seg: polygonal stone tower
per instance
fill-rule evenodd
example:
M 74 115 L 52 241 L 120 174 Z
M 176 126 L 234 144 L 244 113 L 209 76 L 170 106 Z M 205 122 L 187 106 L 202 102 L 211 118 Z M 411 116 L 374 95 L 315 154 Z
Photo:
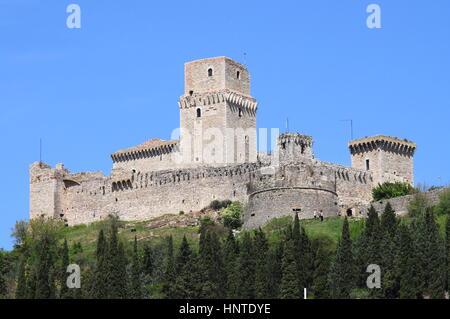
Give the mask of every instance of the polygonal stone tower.
M 250 75 L 246 68 L 241 64 L 226 57 L 216 57 L 185 63 L 185 92 L 179 99 L 180 113 L 180 150 L 184 161 L 196 165 L 226 165 L 235 163 L 256 162 L 256 120 L 257 102 L 250 94 Z
M 416 149 L 416 144 L 405 139 L 380 135 L 363 138 L 349 142 L 349 148 L 351 153 L 352 167 L 369 171 L 372 173 L 374 187 L 385 182 L 404 182 L 413 185 L 414 181 L 414 177 L 413 156 Z

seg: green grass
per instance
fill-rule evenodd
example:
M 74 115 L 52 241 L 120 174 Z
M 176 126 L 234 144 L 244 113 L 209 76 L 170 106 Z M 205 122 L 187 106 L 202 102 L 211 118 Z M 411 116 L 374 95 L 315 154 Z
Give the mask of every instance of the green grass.
M 149 243 L 152 245 L 159 243 L 166 237 L 170 235 L 173 237 L 174 246 L 179 247 L 184 235 L 188 240 L 194 249 L 198 249 L 198 240 L 199 236 L 198 231 L 199 227 L 166 227 L 154 229 L 145 228 L 149 221 L 139 222 L 129 222 L 121 221 L 119 231 L 120 237 L 126 245 L 126 249 L 131 249 L 135 235 L 140 243 Z M 62 232 L 62 236 L 67 239 L 69 246 L 77 242 L 81 243 L 83 250 L 83 254 L 86 258 L 90 259 L 94 258 L 98 234 L 101 229 L 106 227 L 106 223 L 103 221 L 85 225 L 78 225 L 64 228 Z M 341 235 L 344 218 L 336 216 L 325 218 L 323 222 L 318 219 L 313 219 L 301 220 L 300 223 L 305 229 L 308 236 L 311 240 L 321 237 L 327 237 L 336 245 Z M 271 243 L 279 242 L 283 237 L 283 233 L 287 226 L 292 223 L 292 217 L 288 216 L 279 218 L 272 219 L 263 229 Z M 350 236 L 354 240 L 361 232 L 364 226 L 365 219 L 358 219 L 349 217 Z M 440 215 L 436 217 L 441 235 L 444 235 L 446 215 Z M 401 222 L 408 224 L 412 223 L 413 218 L 409 217 L 401 217 Z M 153 220 L 162 220 L 170 215 L 166 215 Z M 136 229 L 136 232 L 132 232 L 131 229 Z
M 325 218 L 322 222 L 318 219 L 310 219 L 300 220 L 300 223 L 304 228 L 309 238 L 312 239 L 320 237 L 328 237 L 336 245 L 341 235 L 344 219 L 345 218 L 336 216 Z M 269 241 L 274 242 L 281 240 L 283 231 L 294 220 L 289 216 L 272 219 L 263 229 L 267 234 Z M 359 235 L 363 228 L 364 223 L 364 219 L 348 218 L 351 238 L 355 238 Z
M 126 245 L 126 249 L 131 249 L 135 236 L 139 242 L 144 242 L 152 244 L 155 244 L 161 241 L 167 236 L 172 235 L 175 248 L 182 244 L 181 243 L 183 236 L 185 236 L 192 243 L 195 248 L 198 244 L 198 227 L 173 228 L 168 227 L 153 229 L 149 229 L 145 227 L 149 222 L 130 222 L 120 221 L 119 234 L 121 239 Z M 79 225 L 63 228 L 61 236 L 67 240 L 70 248 L 73 243 L 81 243 L 83 251 L 83 255 L 90 260 L 95 254 L 97 238 L 100 230 L 104 228 L 106 232 L 107 225 L 104 221 L 100 221 L 87 225 Z M 164 217 L 160 217 L 156 220 L 160 220 Z M 134 232 L 130 231 L 133 229 L 137 230 Z

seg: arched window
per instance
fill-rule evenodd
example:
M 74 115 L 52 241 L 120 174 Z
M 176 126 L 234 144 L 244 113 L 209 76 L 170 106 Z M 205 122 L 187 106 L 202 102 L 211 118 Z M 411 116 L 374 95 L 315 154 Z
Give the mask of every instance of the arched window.
M 197 108 L 196 112 L 197 118 L 200 118 L 201 116 L 201 109 L 199 108 Z
M 209 68 L 208 71 L 208 76 L 212 76 L 213 74 L 213 72 L 212 68 Z
M 243 114 L 242 109 L 239 109 L 238 115 L 240 116 L 238 117 L 242 117 Z
M 236 75 L 237 79 L 240 79 L 240 71 L 237 71 Z

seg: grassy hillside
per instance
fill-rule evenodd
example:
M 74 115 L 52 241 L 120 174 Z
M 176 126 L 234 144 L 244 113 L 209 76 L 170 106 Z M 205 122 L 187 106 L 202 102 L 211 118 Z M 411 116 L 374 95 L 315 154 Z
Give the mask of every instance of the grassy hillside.
M 175 247 L 179 246 L 184 235 L 190 243 L 197 249 L 199 235 L 198 232 L 199 227 L 173 227 L 151 228 L 147 227 L 149 223 L 170 218 L 170 219 L 177 218 L 173 215 L 166 215 L 153 220 L 137 222 L 130 222 L 122 221 L 119 231 L 120 236 L 125 243 L 129 243 L 128 249 L 136 236 L 139 242 L 147 242 L 151 244 L 157 244 L 167 236 L 172 235 Z M 104 222 L 98 222 L 88 225 L 80 225 L 64 228 L 62 235 L 67 240 L 73 252 L 73 244 L 80 243 L 82 247 L 84 256 L 88 259 L 92 259 L 95 253 L 97 237 L 100 229 L 105 226 Z M 325 218 L 323 222 L 318 219 L 301 220 L 301 224 L 305 229 L 310 239 L 314 239 L 320 237 L 328 237 L 336 245 L 341 233 L 344 219 L 338 216 Z M 286 226 L 292 222 L 292 218 L 288 216 L 271 220 L 263 229 L 267 234 L 269 241 L 278 242 L 282 237 L 282 233 Z M 356 238 L 362 230 L 364 226 L 364 219 L 353 218 L 349 218 L 350 233 L 352 238 Z M 444 234 L 445 215 L 436 216 L 438 222 L 441 234 Z M 402 217 L 400 222 L 408 224 L 412 222 L 412 218 L 406 217 Z M 224 235 L 227 232 L 223 230 Z
M 136 235 L 139 242 L 148 242 L 155 244 L 161 241 L 167 236 L 172 235 L 175 247 L 179 246 L 184 235 L 194 246 L 197 246 L 199 236 L 198 231 L 199 227 L 169 227 L 155 228 L 151 229 L 146 226 L 155 219 L 150 221 L 134 222 L 128 222 L 122 221 L 119 231 L 120 236 L 124 242 L 132 244 Z M 69 247 L 76 243 L 80 243 L 83 249 L 83 253 L 89 260 L 95 253 L 97 236 L 101 228 L 105 227 L 104 222 L 98 222 L 88 225 L 78 225 L 64 228 L 62 236 L 68 240 Z M 320 220 L 302 220 L 301 223 L 308 235 L 312 239 L 321 236 L 328 237 L 336 244 L 342 230 L 343 218 L 339 217 L 326 217 L 322 223 Z M 263 229 L 267 234 L 270 241 L 276 242 L 280 240 L 282 232 L 288 224 L 292 223 L 292 217 L 282 217 L 270 221 Z M 362 229 L 364 221 L 352 218 L 350 220 L 350 229 L 352 236 L 356 236 Z M 168 218 L 173 216 L 163 216 L 158 219 Z

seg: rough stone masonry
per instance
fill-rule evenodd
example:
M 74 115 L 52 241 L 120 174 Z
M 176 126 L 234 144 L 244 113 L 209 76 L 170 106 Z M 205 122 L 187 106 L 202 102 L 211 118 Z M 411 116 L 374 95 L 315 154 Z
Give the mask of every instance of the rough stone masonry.
M 44 216 L 62 219 L 67 225 L 94 222 L 114 213 L 122 220 L 145 220 L 171 213 L 197 211 L 208 205 L 213 200 L 239 200 L 245 204 L 244 227 L 251 228 L 261 226 L 274 217 L 292 215 L 298 211 L 300 218 L 311 218 L 316 210 L 323 212 L 325 217 L 341 214 L 356 215 L 365 214 L 366 207 L 372 199 L 371 189 L 379 183 L 399 181 L 413 184 L 413 156 L 417 145 L 407 140 L 380 135 L 352 141 L 348 144 L 352 160 L 352 168 L 324 162 L 314 158 L 312 137 L 296 133 L 286 133 L 278 135 L 272 153 L 257 152 L 256 117 L 258 105 L 250 93 L 250 74 L 243 65 L 226 57 L 216 57 L 185 63 L 185 92 L 179 99 L 180 121 L 179 140 L 151 139 L 139 145 L 112 153 L 112 169 L 109 177 L 99 172 L 72 173 L 59 163 L 55 168 L 39 161 L 30 165 L 30 218 Z

